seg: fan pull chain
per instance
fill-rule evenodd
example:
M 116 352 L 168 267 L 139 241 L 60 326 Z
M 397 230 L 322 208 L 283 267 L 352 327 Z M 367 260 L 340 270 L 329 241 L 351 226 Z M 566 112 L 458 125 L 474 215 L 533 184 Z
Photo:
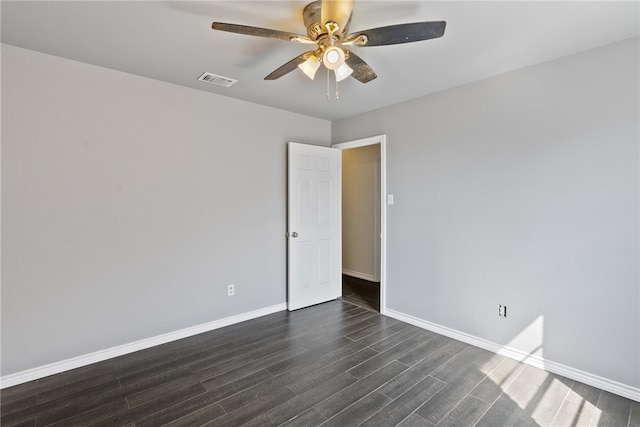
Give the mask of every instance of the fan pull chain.
M 331 72 L 328 68 L 327 71 L 327 90 L 326 94 L 327 98 L 327 102 L 331 100 L 330 89 L 330 78 Z M 339 101 L 339 99 L 338 81 L 336 77 L 335 86 L 335 99 Z
M 330 93 L 330 71 L 331 70 L 327 69 L 327 90 L 326 94 L 327 98 L 327 101 L 329 101 L 331 100 Z

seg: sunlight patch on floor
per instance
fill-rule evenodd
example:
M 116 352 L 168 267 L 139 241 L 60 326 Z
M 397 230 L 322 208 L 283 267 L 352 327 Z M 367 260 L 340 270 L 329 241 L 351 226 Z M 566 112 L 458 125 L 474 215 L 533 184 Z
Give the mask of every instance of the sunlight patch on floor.
M 602 411 L 596 407 L 597 401 L 597 396 L 590 396 L 587 389 L 581 393 L 580 384 L 574 388 L 575 382 L 555 375 L 534 366 L 520 364 L 517 360 L 505 359 L 501 364 L 487 374 L 488 378 L 501 388 L 505 394 L 523 411 L 522 418 L 533 424 L 544 426 L 582 426 L 597 425 Z M 505 347 L 527 354 L 519 360 L 526 363 L 530 361 L 538 365 L 544 361 L 544 316 L 539 316 L 510 341 Z M 558 400 L 563 402 L 559 410 L 557 404 Z
M 596 401 L 595 396 L 591 401 L 582 396 L 574 389 L 568 391 L 566 398 L 561 407 L 559 412 L 554 420 L 553 425 L 560 426 L 588 426 L 592 423 L 597 426 L 602 412 L 602 411 L 596 407 Z

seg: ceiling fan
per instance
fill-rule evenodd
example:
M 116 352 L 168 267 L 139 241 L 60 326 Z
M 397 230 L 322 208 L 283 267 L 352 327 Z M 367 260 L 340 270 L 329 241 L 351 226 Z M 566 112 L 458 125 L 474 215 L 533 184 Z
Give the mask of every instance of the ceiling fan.
M 266 76 L 264 80 L 276 80 L 299 67 L 312 80 L 321 65 L 335 73 L 336 82 L 351 76 L 364 84 L 378 77 L 375 71 L 364 61 L 349 49 L 353 46 L 361 47 L 389 45 L 414 42 L 442 37 L 446 26 L 446 21 L 435 21 L 400 24 L 349 33 L 349 27 L 352 15 L 353 0 L 319 0 L 308 4 L 303 11 L 303 20 L 308 35 L 303 35 L 271 29 L 219 22 L 213 22 L 212 28 L 216 30 L 295 42 L 304 44 L 315 45 L 314 49 L 301 54 Z

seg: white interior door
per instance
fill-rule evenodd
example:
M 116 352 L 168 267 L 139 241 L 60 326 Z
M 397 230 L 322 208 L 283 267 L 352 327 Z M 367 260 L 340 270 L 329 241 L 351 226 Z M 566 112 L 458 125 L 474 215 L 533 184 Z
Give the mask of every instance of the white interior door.
M 293 310 L 336 299 L 341 295 L 341 233 L 340 210 L 341 203 L 340 172 L 341 151 L 333 148 L 294 143 L 288 143 L 288 309 Z

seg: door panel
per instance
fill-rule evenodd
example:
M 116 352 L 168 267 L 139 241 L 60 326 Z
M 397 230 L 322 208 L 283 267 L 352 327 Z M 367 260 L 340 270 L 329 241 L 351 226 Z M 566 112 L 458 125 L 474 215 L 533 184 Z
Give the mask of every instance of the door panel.
M 289 143 L 288 186 L 288 310 L 294 310 L 338 298 L 341 294 L 341 242 L 339 169 L 341 154 L 338 149 L 294 143 Z

